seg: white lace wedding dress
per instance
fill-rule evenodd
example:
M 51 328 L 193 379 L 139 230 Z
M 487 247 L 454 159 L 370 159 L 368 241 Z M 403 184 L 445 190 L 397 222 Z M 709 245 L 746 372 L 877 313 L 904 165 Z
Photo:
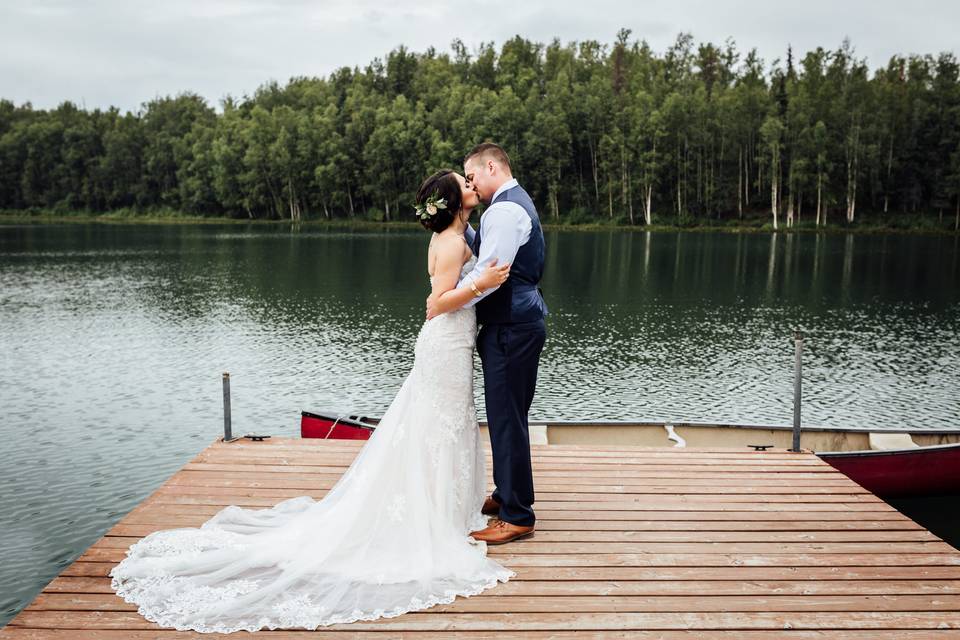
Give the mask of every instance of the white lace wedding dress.
M 137 606 L 140 615 L 164 627 L 205 632 L 291 628 L 315 629 L 319 626 L 395 616 L 475 594 L 506 581 L 515 574 L 486 556 L 486 545 L 469 537 L 467 532 L 487 526 L 480 511 L 485 494 L 486 475 L 473 398 L 473 355 L 476 331 L 475 311 L 471 308 L 443 314 L 424 324 L 416 341 L 414 366 L 374 433 L 344 475 L 320 502 L 306 495 L 287 500 L 267 509 L 224 508 L 200 527 L 156 531 L 130 547 L 126 558 L 110 572 L 114 592 Z M 474 258 L 464 266 L 463 274 L 473 268 Z

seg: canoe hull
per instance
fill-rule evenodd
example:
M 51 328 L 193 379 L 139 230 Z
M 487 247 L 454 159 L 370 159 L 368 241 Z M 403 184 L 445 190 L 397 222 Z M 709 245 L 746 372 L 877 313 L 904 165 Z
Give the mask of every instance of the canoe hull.
M 372 420 L 363 416 L 339 416 L 335 413 L 326 411 L 314 412 L 301 411 L 301 438 L 357 440 L 366 440 L 370 438 L 378 420 Z
M 960 493 L 960 444 L 945 445 L 885 451 L 827 452 L 817 453 L 820 458 L 874 494 L 884 498 L 944 495 Z

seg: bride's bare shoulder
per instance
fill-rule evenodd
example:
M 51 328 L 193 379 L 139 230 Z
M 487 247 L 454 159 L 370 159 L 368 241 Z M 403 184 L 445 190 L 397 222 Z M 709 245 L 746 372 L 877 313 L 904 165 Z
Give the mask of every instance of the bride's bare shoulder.
M 436 234 L 432 236 L 428 251 L 428 272 L 432 277 L 439 272 L 457 269 L 463 264 L 463 240 L 458 236 L 451 234 Z
M 454 234 L 434 234 L 432 238 L 430 247 L 435 250 L 445 252 L 443 253 L 452 252 L 459 253 L 464 245 L 462 237 Z

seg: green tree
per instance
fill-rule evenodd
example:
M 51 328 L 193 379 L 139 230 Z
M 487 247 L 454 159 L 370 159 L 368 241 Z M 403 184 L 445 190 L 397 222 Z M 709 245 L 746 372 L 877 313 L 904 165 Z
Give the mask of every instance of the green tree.
M 873 73 L 847 41 L 831 51 L 820 48 L 768 64 L 750 49 L 742 57 L 735 42 L 699 42 L 683 33 L 662 53 L 622 28 L 608 44 L 596 41 L 541 43 L 518 36 L 498 45 L 486 42 L 472 50 L 456 39 L 448 52 L 415 52 L 401 46 L 363 66 L 338 68 L 326 77 L 294 77 L 285 83 L 269 81 L 242 99 L 226 97 L 216 111 L 192 93 L 157 98 L 131 114 L 114 109 L 88 111 L 68 102 L 46 111 L 0 99 L 0 207 L 106 211 L 120 208 L 181 210 L 200 214 L 293 219 L 366 215 L 396 220 L 424 176 L 439 167 L 459 167 L 464 152 L 481 140 L 496 140 L 508 150 L 516 174 L 552 221 L 602 220 L 652 223 L 665 215 L 685 223 L 701 218 L 772 218 L 775 226 L 794 224 L 811 207 L 818 227 L 829 218 L 850 226 L 877 212 L 892 219 L 934 214 L 945 229 L 944 215 L 960 204 L 958 65 L 954 54 L 895 56 Z
M 184 162 L 190 156 L 188 135 L 196 123 L 214 126 L 215 114 L 202 97 L 195 94 L 184 93 L 172 98 L 157 98 L 145 104 L 141 116 L 144 128 L 145 144 L 143 150 L 143 170 L 147 202 L 180 210 L 184 207 L 179 186 L 179 162 Z
M 784 128 L 780 118 L 775 115 L 769 115 L 761 126 L 760 135 L 761 139 L 768 155 L 771 191 L 770 208 L 772 216 L 772 222 L 774 230 L 778 229 L 778 217 L 781 192 L 780 194 L 781 182 L 780 177 L 781 167 L 782 139 Z

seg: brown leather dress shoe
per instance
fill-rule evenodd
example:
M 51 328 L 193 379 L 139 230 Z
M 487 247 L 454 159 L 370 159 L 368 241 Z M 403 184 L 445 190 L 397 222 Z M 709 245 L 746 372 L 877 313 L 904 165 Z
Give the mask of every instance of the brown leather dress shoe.
M 481 509 L 481 513 L 485 515 L 499 515 L 500 503 L 490 496 L 486 498 Z
M 470 533 L 471 537 L 479 541 L 483 541 L 490 545 L 494 545 L 503 544 L 514 540 L 532 535 L 534 532 L 534 526 L 520 526 L 497 519 L 492 522 L 487 528 Z

